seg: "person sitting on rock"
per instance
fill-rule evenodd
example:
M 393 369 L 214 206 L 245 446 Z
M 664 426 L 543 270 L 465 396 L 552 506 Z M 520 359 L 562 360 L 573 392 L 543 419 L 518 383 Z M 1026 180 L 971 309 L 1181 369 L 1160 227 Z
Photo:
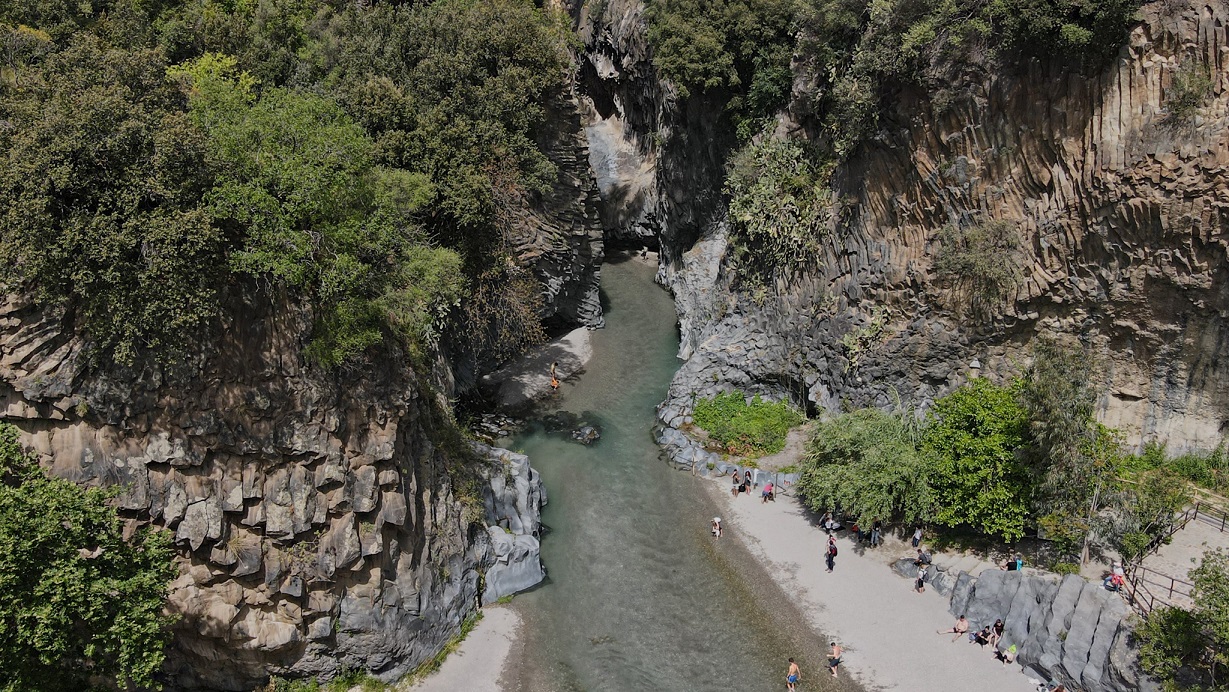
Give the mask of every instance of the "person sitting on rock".
M 762 503 L 765 503 L 770 500 L 775 501 L 774 489 L 773 482 L 767 482 L 762 490 Z
M 1002 619 L 997 619 L 991 629 L 988 639 L 989 643 L 993 646 L 997 646 L 997 644 L 1002 638 L 1004 630 L 1004 624 Z
M 917 557 L 914 562 L 914 564 L 919 566 L 932 564 L 932 558 L 929 552 L 922 548 L 917 549 Z
M 971 636 L 971 640 L 984 648 L 988 644 L 990 643 L 991 631 L 991 627 L 987 625 L 979 631 Z
M 1003 651 L 995 651 L 995 657 L 1006 665 L 1013 663 L 1015 661 L 1017 654 L 1017 646 L 1013 644 Z

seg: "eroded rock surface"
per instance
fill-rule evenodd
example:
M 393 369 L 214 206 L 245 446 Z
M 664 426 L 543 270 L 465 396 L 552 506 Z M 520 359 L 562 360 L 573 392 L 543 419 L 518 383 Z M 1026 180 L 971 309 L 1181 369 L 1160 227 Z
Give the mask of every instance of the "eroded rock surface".
M 968 87 L 971 99 L 942 111 L 917 92 L 902 91 L 878 136 L 835 174 L 836 194 L 849 205 L 810 269 L 759 294 L 735 291 L 723 248 L 730 234 L 717 211 L 709 223 L 667 215 L 666 224 L 690 225 L 702 239 L 667 252 L 666 277 L 678 297 L 686 361 L 672 386 L 663 421 L 676 426 L 689 412 L 691 398 L 736 388 L 834 412 L 843 405 L 891 407 L 899 400 L 922 407 L 975 374 L 1010 377 L 1027 362 L 1029 343 L 1039 334 L 1070 334 L 1091 345 L 1105 363 L 1107 386 L 1099 405 L 1102 422 L 1170 444 L 1171 450 L 1215 446 L 1229 418 L 1229 361 L 1221 358 L 1229 309 L 1226 243 L 1229 224 L 1229 8 L 1212 2 L 1149 3 L 1118 58 L 1099 73 L 1083 76 L 1058 63 L 1030 63 L 1019 74 L 1001 73 Z M 973 313 L 968 290 L 936 272 L 935 258 L 943 228 L 1001 219 L 1020 229 L 1022 281 L 989 318 Z M 1209 68 L 1212 92 L 1190 119 L 1173 116 L 1168 99 L 1176 72 L 1190 62 Z M 659 157 L 660 169 L 689 165 Z
M 308 325 L 301 310 L 275 309 L 260 299 L 243 301 L 216 351 L 175 371 L 148 366 L 135 370 L 89 368 L 78 341 L 59 320 L 18 297 L 0 307 L 0 408 L 53 473 L 83 484 L 124 487 L 117 503 L 132 527 L 147 521 L 173 532 L 180 575 L 171 586 L 169 609 L 178 616 L 166 679 L 172 689 L 252 690 L 270 675 L 329 675 L 345 668 L 362 668 L 390 681 L 436 653 L 483 598 L 490 600 L 537 583 L 543 573 L 537 550 L 540 507 L 544 500 L 539 478 L 524 456 L 482 446 L 476 455 L 458 435 L 411 365 L 390 354 L 367 371 L 322 372 L 305 364 L 300 353 Z

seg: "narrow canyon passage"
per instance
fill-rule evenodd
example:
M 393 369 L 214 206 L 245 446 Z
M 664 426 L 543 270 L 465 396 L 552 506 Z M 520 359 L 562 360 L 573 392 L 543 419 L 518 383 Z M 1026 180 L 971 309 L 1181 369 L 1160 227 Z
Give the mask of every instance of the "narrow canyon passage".
M 549 692 L 612 690 L 783 690 L 786 658 L 791 655 L 814 666 L 820 641 L 792 624 L 794 618 L 767 580 L 749 580 L 739 553 L 729 542 L 716 547 L 707 527 L 714 510 L 696 480 L 663 463 L 651 435 L 655 405 L 661 401 L 678 363 L 674 306 L 668 293 L 653 283 L 654 268 L 633 260 L 605 264 L 601 275 L 608 302 L 607 327 L 594 333 L 594 359 L 578 382 L 565 384 L 552 408 L 579 413 L 591 410 L 605 432 L 592 448 L 537 431 L 503 441 L 507 447 L 526 452 L 544 478 L 550 500 L 542 518 L 550 528 L 542 549 L 550 580 L 540 588 L 516 598 L 515 606 L 525 618 L 521 643 L 514 647 L 508 689 Z M 812 666 L 809 689 L 815 689 L 818 673 Z

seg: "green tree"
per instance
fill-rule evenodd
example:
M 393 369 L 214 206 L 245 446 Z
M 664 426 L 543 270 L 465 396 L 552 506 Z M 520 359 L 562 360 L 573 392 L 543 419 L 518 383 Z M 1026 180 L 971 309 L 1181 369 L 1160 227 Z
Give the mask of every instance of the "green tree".
M 905 417 L 871 409 L 864 409 L 834 417 L 817 425 L 808 444 L 797 489 L 804 503 L 815 512 L 837 509 L 866 522 L 874 519 L 913 522 L 923 520 L 930 516 L 933 504 L 930 486 L 931 470 L 916 448 L 916 429 Z
M 1146 670 L 1172 686 L 1181 678 L 1189 687 L 1191 675 L 1179 676 L 1182 668 L 1201 677 L 1208 689 L 1225 690 L 1223 682 L 1218 681 L 1218 669 L 1229 664 L 1229 556 L 1220 549 L 1204 553 L 1201 565 L 1189 573 L 1194 585 L 1192 595 L 1193 608 L 1163 607 L 1151 612 L 1135 632 L 1140 644 L 1140 662 Z
M 13 125 L 0 128 L 0 149 L 7 163 L 0 170 L 0 261 L 10 270 L 9 279 L 31 283 L 46 303 L 70 310 L 96 348 L 129 363 L 142 348 L 177 352 L 192 345 L 219 311 L 218 288 L 224 274 L 223 239 L 198 201 L 211 182 L 206 137 L 183 113 L 184 97 L 164 75 L 165 66 L 156 52 L 130 52 L 108 48 L 87 35 L 79 35 L 69 47 L 26 69 L 18 85 L 0 89 L 0 119 Z
M 168 637 L 168 618 L 162 614 L 169 581 L 176 575 L 167 533 L 146 527 L 125 541 L 124 523 L 107 501 L 112 493 L 99 489 L 82 489 L 71 482 L 46 476 L 35 461 L 19 447 L 16 428 L 0 423 L 0 690 L 74 691 L 93 688 L 99 681 L 111 681 L 123 689 L 156 687 L 153 677 L 161 666 Z
M 280 88 L 265 89 L 257 98 L 254 79 L 236 70 L 235 59 L 208 54 L 176 71 L 189 85 L 193 120 L 210 135 L 210 153 L 217 171 L 216 183 L 205 198 L 216 224 L 244 242 L 229 256 L 233 270 L 271 279 L 285 286 L 306 289 L 321 311 L 307 353 L 319 363 L 333 367 L 382 341 L 385 329 L 395 328 L 411 347 L 429 338 L 435 318 L 459 299 L 462 283 L 460 259 L 451 251 L 428 246 L 424 232 L 411 218 L 430 194 L 430 183 L 421 175 L 373 167 L 373 145 L 363 129 L 329 99 Z
M 981 377 L 935 402 L 923 435 L 923 448 L 932 460 L 930 481 L 934 499 L 933 522 L 952 527 L 965 525 L 1011 542 L 1020 538 L 1030 517 L 1031 501 L 1031 479 L 1020 453 L 1027 441 L 1027 418 L 1016 397 L 1017 386 L 1000 388 Z

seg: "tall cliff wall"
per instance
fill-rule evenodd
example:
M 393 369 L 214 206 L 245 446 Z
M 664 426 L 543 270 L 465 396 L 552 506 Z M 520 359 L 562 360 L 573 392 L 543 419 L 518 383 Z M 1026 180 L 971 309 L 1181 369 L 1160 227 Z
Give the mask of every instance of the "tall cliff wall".
M 1099 408 L 1104 422 L 1180 448 L 1215 445 L 1229 419 L 1229 362 L 1219 356 L 1229 335 L 1224 323 L 1228 308 L 1226 245 L 1229 218 L 1229 10 L 1223 4 L 1180 1 L 1148 4 L 1116 61 L 1090 77 L 1053 62 L 1028 64 L 1021 73 L 1003 73 L 969 86 L 973 98 L 942 112 L 921 93 L 900 92 L 878 136 L 835 174 L 834 191 L 849 207 L 827 237 L 815 266 L 757 296 L 733 291 L 724 251 L 729 232 L 717 215 L 695 245 L 679 248 L 664 269 L 678 299 L 686 362 L 673 383 L 662 421 L 676 426 L 685 420 L 692 397 L 734 387 L 792 399 L 820 409 L 912 402 L 921 406 L 965 380 L 975 359 L 984 374 L 1005 377 L 1021 371 L 1030 341 L 1039 334 L 1073 334 L 1092 346 L 1105 364 L 1106 389 Z M 934 261 L 942 228 L 1001 218 L 1020 228 L 1023 244 L 1019 260 L 1024 278 L 995 317 L 981 320 L 969 311 L 967 296 L 937 273 Z M 1180 64 L 1206 65 L 1213 79 L 1212 93 L 1190 121 L 1171 117 L 1167 99 Z M 658 160 L 659 168 L 688 168 L 689 162 Z
M 233 305 L 234 318 L 215 350 L 173 372 L 149 366 L 132 371 L 91 371 L 76 339 L 60 319 L 14 297 L 0 309 L 0 413 L 19 427 L 51 472 L 79 483 L 122 486 L 119 506 L 132 527 L 148 521 L 174 532 L 180 576 L 171 586 L 169 609 L 179 617 L 166 671 L 172 689 L 250 690 L 270 675 L 331 674 L 342 668 L 364 668 L 391 680 L 437 652 L 478 604 L 483 574 L 489 574 L 487 600 L 525 587 L 543 577 L 537 551 L 538 513 L 543 500 L 539 479 L 523 457 L 485 448 L 472 452 L 452 429 L 438 402 L 431 400 L 411 365 L 391 356 L 369 370 L 328 373 L 305 366 L 301 354 L 308 324 L 303 313 L 254 296 Z

